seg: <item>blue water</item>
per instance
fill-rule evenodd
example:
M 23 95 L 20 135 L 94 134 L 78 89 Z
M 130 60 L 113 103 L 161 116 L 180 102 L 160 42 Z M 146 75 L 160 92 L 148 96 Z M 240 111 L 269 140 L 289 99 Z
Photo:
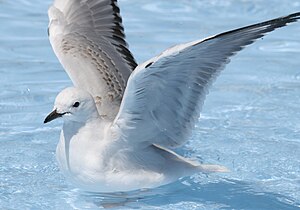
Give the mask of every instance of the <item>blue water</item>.
M 51 0 L 0 0 L 0 165 L 0 209 L 98 209 L 112 207 L 116 209 L 232 209 L 300 209 L 300 203 L 300 22 L 274 32 L 237 55 L 218 79 L 211 89 L 205 103 L 201 117 L 188 144 L 177 150 L 180 154 L 209 163 L 225 165 L 232 171 L 228 174 L 196 175 L 182 179 L 175 183 L 155 189 L 127 193 L 105 194 L 90 194 L 82 192 L 67 183 L 57 168 L 55 157 L 55 150 L 62 122 L 59 121 L 44 125 L 43 120 L 52 107 L 56 93 L 72 84 L 53 53 L 47 37 L 47 10 Z M 300 0 L 174 0 L 170 1 L 162 0 L 145 1 L 135 0 L 120 0 L 120 4 L 128 41 L 131 49 L 139 63 L 152 57 L 171 45 L 201 38 L 220 32 L 294 12 L 300 10 Z

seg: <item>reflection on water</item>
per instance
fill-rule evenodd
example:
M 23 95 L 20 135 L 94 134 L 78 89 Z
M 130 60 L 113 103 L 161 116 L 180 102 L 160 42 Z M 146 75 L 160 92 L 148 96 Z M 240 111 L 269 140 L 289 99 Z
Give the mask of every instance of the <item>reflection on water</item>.
M 195 208 L 200 209 L 218 209 L 222 208 L 239 209 L 295 209 L 292 205 L 296 206 L 300 204 L 296 202 L 288 197 L 279 194 L 259 191 L 252 184 L 240 181 L 225 179 L 215 183 L 199 184 L 194 180 L 186 178 L 175 183 L 157 188 L 152 190 L 141 190 L 128 193 L 101 194 L 93 193 L 87 193 L 75 191 L 68 193 L 69 198 L 73 198 L 78 197 L 74 200 L 81 200 L 91 205 L 91 208 L 101 207 L 104 208 L 138 208 L 142 205 L 147 208 L 160 208 L 172 209 L 176 208 L 181 209 L 184 205 L 188 206 L 192 203 Z M 82 208 L 78 202 L 77 208 Z

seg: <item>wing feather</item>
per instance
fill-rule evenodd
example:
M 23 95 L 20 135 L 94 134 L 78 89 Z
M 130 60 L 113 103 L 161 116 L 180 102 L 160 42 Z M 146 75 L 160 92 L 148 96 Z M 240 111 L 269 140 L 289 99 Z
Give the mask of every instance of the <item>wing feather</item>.
M 210 85 L 229 61 L 231 57 L 246 46 L 252 43 L 257 39 L 262 37 L 267 33 L 284 26 L 289 23 L 297 21 L 300 17 L 300 13 L 296 13 L 288 16 L 279 18 L 227 32 L 202 40 L 176 46 L 163 52 L 162 54 L 138 66 L 129 79 L 120 110 L 114 122 L 113 127 L 118 129 L 122 139 L 126 139 L 132 145 L 141 145 L 145 147 L 152 144 L 157 144 L 166 147 L 175 147 L 184 143 L 187 139 L 198 118 Z
M 53 5 L 49 9 L 49 35 L 50 41 L 55 53 L 73 82 L 75 86 L 80 87 L 90 92 L 95 98 L 101 115 L 105 115 L 113 119 L 117 113 L 124 93 L 128 78 L 137 65 L 131 53 L 125 40 L 124 30 L 119 8 L 116 0 L 55 0 Z

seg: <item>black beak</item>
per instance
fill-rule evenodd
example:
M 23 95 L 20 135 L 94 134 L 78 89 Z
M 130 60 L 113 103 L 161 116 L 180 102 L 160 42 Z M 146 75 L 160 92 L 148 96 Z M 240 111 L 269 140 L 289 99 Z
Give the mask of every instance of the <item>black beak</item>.
M 53 120 L 63 116 L 65 114 L 57 113 L 56 109 L 53 111 L 45 118 L 44 123 L 47 123 Z

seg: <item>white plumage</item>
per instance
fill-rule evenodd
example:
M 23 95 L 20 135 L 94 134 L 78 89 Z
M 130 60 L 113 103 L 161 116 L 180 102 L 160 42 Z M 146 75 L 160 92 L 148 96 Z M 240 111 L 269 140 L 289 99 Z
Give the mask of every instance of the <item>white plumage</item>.
M 198 118 L 210 85 L 229 61 L 231 56 L 267 33 L 299 19 L 300 13 L 294 14 L 227 32 L 201 40 L 175 46 L 144 63 L 137 66 L 133 57 L 127 47 L 120 15 L 116 0 L 55 0 L 49 11 L 49 37 L 54 51 L 74 84 L 75 88 L 68 88 L 62 91 L 58 96 L 55 103 L 53 112 L 46 118 L 45 123 L 59 117 L 64 117 L 64 124 L 57 150 L 57 158 L 61 169 L 66 176 L 77 185 L 87 190 L 100 192 L 123 191 L 154 187 L 174 181 L 180 177 L 190 175 L 197 172 L 224 172 L 228 170 L 224 167 L 215 165 L 204 165 L 186 160 L 168 149 L 179 146 L 186 142 Z

